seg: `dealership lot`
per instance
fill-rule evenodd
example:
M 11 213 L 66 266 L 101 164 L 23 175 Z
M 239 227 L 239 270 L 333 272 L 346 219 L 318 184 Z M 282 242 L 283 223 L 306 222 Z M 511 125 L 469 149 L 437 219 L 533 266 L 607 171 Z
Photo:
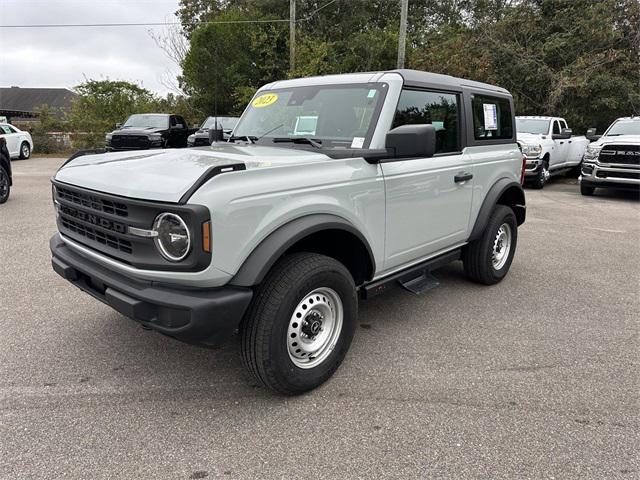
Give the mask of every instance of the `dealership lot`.
M 360 305 L 360 327 L 346 361 L 333 379 L 317 390 L 297 398 L 278 397 L 255 385 L 240 365 L 237 338 L 216 351 L 186 345 L 145 330 L 66 283 L 51 270 L 48 240 L 56 229 L 48 179 L 64 159 L 47 158 L 13 162 L 15 188 L 0 214 L 0 478 L 376 478 L 380 477 L 529 478 L 635 478 L 640 475 L 639 366 L 638 320 L 640 311 L 640 203 L 633 195 L 597 192 L 595 197 L 581 197 L 575 180 L 554 180 L 541 191 L 527 190 L 528 219 L 521 229 L 516 259 L 506 280 L 492 288 L 467 283 L 457 263 L 438 272 L 442 286 L 418 298 L 399 288 Z

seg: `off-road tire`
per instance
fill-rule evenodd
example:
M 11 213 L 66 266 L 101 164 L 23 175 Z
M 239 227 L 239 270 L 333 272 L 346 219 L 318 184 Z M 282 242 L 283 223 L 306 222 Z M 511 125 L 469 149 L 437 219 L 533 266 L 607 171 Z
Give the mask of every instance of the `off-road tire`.
M 9 176 L 4 167 L 0 166 L 0 204 L 4 203 L 8 200 L 10 193 Z
M 463 262 L 466 275 L 473 281 L 487 285 L 495 284 L 501 281 L 507 274 L 513 259 L 517 243 L 517 223 L 515 215 L 512 209 L 503 205 L 496 205 L 480 238 L 472 242 L 463 249 Z M 511 240 L 508 255 L 504 264 L 498 270 L 493 265 L 493 254 L 494 244 L 499 230 L 504 223 L 510 227 Z
M 591 196 L 593 195 L 595 191 L 595 187 L 594 187 L 581 183 L 580 185 L 580 189 L 581 195 L 586 196 Z
M 241 327 L 241 351 L 243 363 L 249 372 L 263 385 L 276 392 L 286 395 L 298 395 L 317 387 L 329 379 L 341 364 L 351 343 L 357 324 L 358 301 L 353 278 L 343 264 L 329 257 L 313 253 L 295 253 L 285 257 L 276 264 L 258 287 Z M 301 368 L 293 363 L 288 350 L 288 327 L 295 309 L 307 294 L 319 288 L 330 288 L 339 295 L 343 308 L 343 321 L 339 336 L 334 348 L 321 363 L 311 368 Z
M 20 146 L 20 154 L 19 158 L 25 160 L 30 158 L 31 154 L 31 148 L 28 142 L 23 142 Z

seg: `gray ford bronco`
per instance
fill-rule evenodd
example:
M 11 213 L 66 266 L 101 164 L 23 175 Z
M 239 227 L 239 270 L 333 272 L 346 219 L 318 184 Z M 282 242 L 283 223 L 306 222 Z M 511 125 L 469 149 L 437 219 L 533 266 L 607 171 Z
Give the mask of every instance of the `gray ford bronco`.
M 522 187 L 523 157 L 517 145 L 512 96 L 506 90 L 490 85 L 424 72 L 401 70 L 280 81 L 261 87 L 247 107 L 228 142 L 192 149 L 94 154 L 73 157 L 63 165 L 52 180 L 59 233 L 51 239 L 52 265 L 57 273 L 92 296 L 151 329 L 187 342 L 213 346 L 235 331 L 240 332 L 242 359 L 248 370 L 264 385 L 283 394 L 300 394 L 325 382 L 342 363 L 356 330 L 359 299 L 367 299 L 398 283 L 418 294 L 435 285 L 432 270 L 461 259 L 468 278 L 490 286 L 506 276 L 516 249 L 517 227 L 525 221 L 525 199 Z

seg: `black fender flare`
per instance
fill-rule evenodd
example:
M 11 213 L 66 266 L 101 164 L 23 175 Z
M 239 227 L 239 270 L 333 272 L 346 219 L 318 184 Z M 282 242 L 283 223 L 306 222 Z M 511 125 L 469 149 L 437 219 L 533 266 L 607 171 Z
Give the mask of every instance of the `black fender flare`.
M 470 242 L 480 238 L 496 205 L 504 194 L 510 191 L 512 201 L 506 204 L 512 207 L 516 216 L 518 225 L 524 223 L 526 214 L 525 195 L 521 184 L 513 179 L 503 177 L 494 183 L 494 184 L 489 190 L 481 206 L 470 236 L 468 240 Z
M 325 230 L 342 230 L 352 234 L 358 238 L 366 248 L 371 264 L 371 271 L 375 273 L 375 259 L 369 243 L 359 230 L 344 218 L 330 214 L 311 214 L 293 220 L 281 226 L 268 235 L 251 253 L 231 280 L 229 285 L 250 287 L 259 284 L 271 268 L 284 253 L 297 242 L 314 233 Z

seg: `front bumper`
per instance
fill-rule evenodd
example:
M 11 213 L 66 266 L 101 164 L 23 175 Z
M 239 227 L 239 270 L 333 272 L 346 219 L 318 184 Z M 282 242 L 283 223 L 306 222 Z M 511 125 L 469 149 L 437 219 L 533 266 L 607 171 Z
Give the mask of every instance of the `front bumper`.
M 542 158 L 532 158 L 526 157 L 525 164 L 525 178 L 530 177 L 536 177 L 542 167 Z
M 184 289 L 150 282 L 131 279 L 107 269 L 75 253 L 55 234 L 50 241 L 53 269 L 61 276 L 82 290 L 126 316 L 156 331 L 186 342 L 210 345 L 217 345 L 237 329 L 252 298 L 252 289 L 236 287 L 224 287 L 212 289 Z
M 627 165 L 617 166 L 603 165 L 599 163 L 583 163 L 581 170 L 580 183 L 588 186 L 610 188 L 622 188 L 635 189 L 640 187 L 640 167 Z

